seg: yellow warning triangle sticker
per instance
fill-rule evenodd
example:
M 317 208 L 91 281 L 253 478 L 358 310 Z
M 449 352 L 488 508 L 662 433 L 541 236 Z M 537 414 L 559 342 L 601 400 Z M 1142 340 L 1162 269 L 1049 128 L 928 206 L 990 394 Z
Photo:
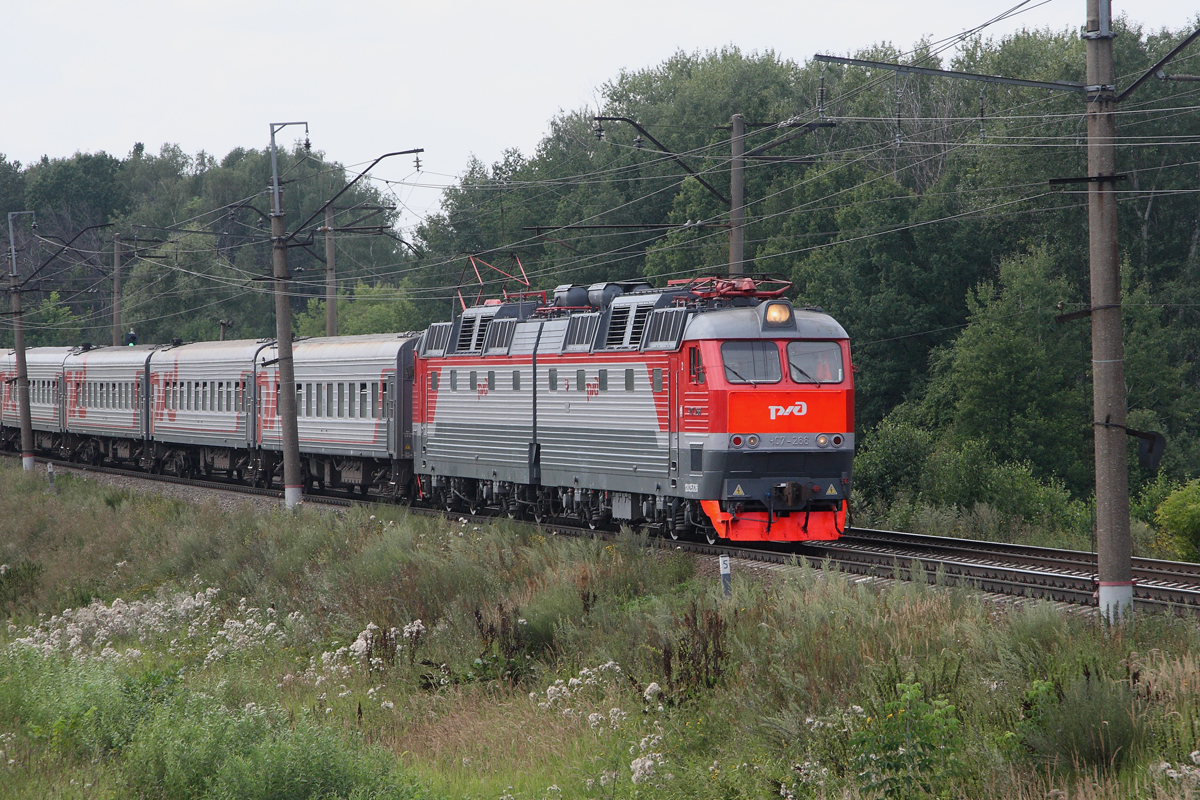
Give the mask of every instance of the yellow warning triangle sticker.
M 825 495 L 836 495 L 837 493 L 835 485 L 831 484 Z
M 735 489 L 733 493 L 734 496 L 744 496 L 744 492 L 741 486 L 739 484 Z

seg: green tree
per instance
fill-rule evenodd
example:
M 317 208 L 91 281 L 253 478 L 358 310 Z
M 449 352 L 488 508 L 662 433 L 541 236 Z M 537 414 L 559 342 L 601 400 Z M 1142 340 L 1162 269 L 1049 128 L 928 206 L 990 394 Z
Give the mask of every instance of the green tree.
M 359 281 L 352 293 L 344 291 L 338 294 L 338 335 L 351 335 L 405 332 L 423 327 L 423 317 L 402 288 L 384 285 L 371 286 Z M 297 333 L 302 336 L 317 337 L 324 336 L 326 332 L 325 300 L 309 299 L 307 309 L 296 317 Z

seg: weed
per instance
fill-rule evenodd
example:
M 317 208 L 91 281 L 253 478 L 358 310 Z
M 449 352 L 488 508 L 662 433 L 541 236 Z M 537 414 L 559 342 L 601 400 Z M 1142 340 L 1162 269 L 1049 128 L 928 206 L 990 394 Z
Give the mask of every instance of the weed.
M 1023 701 L 1024 716 L 1019 729 L 1026 746 L 1034 753 L 1053 765 L 1073 769 L 1116 769 L 1133 757 L 1146 738 L 1147 728 L 1144 705 L 1127 681 L 1113 681 L 1095 676 L 1084 676 L 1063 687 L 1047 681 L 1033 681 Z
M 682 616 L 674 616 L 674 624 L 678 632 L 676 639 L 663 641 L 661 648 L 662 672 L 666 683 L 668 695 L 673 702 L 680 703 L 713 689 L 721 684 L 725 676 L 728 653 L 726 643 L 727 624 L 718 609 L 704 606 L 694 599 Z
M 940 797 L 948 795 L 952 787 L 967 775 L 966 766 L 962 758 L 963 743 L 961 722 L 956 715 L 956 708 L 941 697 L 928 702 L 923 699 L 924 690 L 920 683 L 900 683 L 895 686 L 896 698 L 883 703 L 851 739 L 860 786 L 867 792 L 890 798 Z

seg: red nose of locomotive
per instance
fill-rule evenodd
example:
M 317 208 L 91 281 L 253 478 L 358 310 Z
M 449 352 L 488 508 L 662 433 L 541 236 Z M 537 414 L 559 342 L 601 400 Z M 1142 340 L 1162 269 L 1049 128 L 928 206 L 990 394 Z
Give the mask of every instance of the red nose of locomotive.
M 701 477 L 694 485 L 701 496 L 700 504 L 719 536 L 737 541 L 799 541 L 836 539 L 845 528 L 854 454 L 854 396 L 848 337 L 838 324 L 819 310 L 795 310 L 786 300 L 774 300 L 752 309 L 733 309 L 725 321 L 718 312 L 711 315 L 712 332 L 726 335 L 696 344 L 705 367 L 706 385 L 713 410 L 710 429 L 702 448 Z M 693 462 L 697 461 L 696 447 L 692 444 Z

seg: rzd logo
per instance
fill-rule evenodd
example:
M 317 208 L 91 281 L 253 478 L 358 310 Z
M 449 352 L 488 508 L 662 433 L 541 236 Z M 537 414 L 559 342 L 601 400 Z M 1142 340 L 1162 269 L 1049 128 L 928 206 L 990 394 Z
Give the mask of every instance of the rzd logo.
M 801 416 L 807 414 L 807 405 L 803 402 L 799 402 L 792 406 L 769 406 L 771 420 L 775 420 L 779 416 Z

